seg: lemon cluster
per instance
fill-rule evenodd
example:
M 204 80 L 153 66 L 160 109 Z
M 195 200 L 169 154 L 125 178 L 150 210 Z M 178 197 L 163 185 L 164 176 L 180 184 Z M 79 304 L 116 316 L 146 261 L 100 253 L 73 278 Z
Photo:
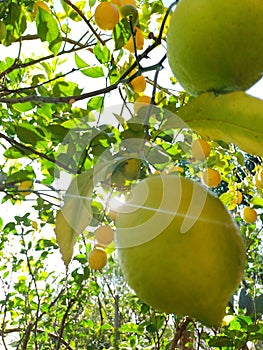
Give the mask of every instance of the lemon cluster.
M 138 12 L 135 0 L 112 0 L 109 2 L 105 1 L 100 3 L 96 8 L 94 15 L 94 19 L 98 27 L 103 30 L 113 30 L 115 26 L 122 18 L 126 17 L 130 19 L 134 28 L 136 49 L 138 50 L 142 50 L 144 45 L 144 36 L 141 30 L 137 25 L 138 19 Z M 124 47 L 132 53 L 135 52 L 134 45 L 134 41 L 132 36 L 124 46 Z

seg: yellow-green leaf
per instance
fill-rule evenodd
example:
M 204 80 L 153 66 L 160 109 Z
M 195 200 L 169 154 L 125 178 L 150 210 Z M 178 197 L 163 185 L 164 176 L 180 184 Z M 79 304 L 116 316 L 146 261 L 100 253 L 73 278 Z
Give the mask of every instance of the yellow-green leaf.
M 221 140 L 230 143 L 236 144 L 239 148 L 248 153 L 260 156 L 263 156 L 263 100 L 251 96 L 241 91 L 215 96 L 214 93 L 204 93 L 195 98 L 191 99 L 186 106 L 182 107 L 177 114 L 189 127 L 199 133 L 202 137 L 214 140 Z M 169 117 L 168 125 L 171 126 L 171 121 Z M 175 123 L 178 124 L 178 118 L 175 118 Z
M 72 181 L 65 195 L 64 205 L 57 214 L 56 219 L 55 233 L 57 242 L 59 246 L 63 261 L 66 267 L 67 267 L 72 258 L 75 243 L 76 243 L 78 236 L 89 224 L 92 218 L 91 199 L 94 184 L 93 183 L 93 171 L 92 170 L 76 176 Z

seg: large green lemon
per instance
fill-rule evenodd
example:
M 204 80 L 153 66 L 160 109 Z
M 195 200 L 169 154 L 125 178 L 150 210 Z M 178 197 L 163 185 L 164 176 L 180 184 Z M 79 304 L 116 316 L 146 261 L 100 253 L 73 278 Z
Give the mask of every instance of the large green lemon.
M 180 315 L 188 315 L 209 326 L 219 326 L 224 315 L 226 305 L 235 291 L 242 277 L 245 263 L 245 248 L 237 226 L 232 217 L 220 200 L 209 192 L 201 185 L 188 179 L 174 175 L 155 175 L 141 181 L 134 186 L 129 200 L 120 207 L 116 222 L 116 242 L 120 264 L 126 279 L 131 287 L 141 299 L 153 307 L 164 312 Z
M 172 15 L 167 36 L 167 47 L 169 63 L 175 76 L 185 90 L 194 95 L 207 91 L 226 92 L 237 90 L 246 90 L 262 77 L 263 67 L 263 0 L 180 0 Z

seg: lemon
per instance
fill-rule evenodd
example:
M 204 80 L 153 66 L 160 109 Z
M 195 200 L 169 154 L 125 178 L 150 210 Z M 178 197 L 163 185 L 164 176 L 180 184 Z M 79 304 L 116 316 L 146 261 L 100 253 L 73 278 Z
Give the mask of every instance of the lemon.
M 96 270 L 101 270 L 107 263 L 107 254 L 104 249 L 104 248 L 98 245 L 99 246 L 95 246 L 93 250 L 89 253 L 88 260 L 90 268 Z
M 185 178 L 174 175 L 153 175 L 136 184 L 133 188 L 130 198 L 119 210 L 116 222 L 116 230 L 115 239 L 120 265 L 127 281 L 141 299 L 153 307 L 164 312 L 190 316 L 208 326 L 220 326 L 225 313 L 225 308 L 227 304 L 242 278 L 245 265 L 245 247 L 237 226 L 231 215 L 218 198 L 213 195 L 200 184 Z
M 191 145 L 191 150 L 193 158 L 198 161 L 203 161 L 209 156 L 211 148 L 210 149 L 210 145 L 206 140 L 202 139 L 196 139 L 195 141 L 194 139 Z
M 101 244 L 105 246 L 109 244 L 113 241 L 114 237 L 114 232 L 112 228 L 110 226 L 106 225 L 101 225 L 103 226 L 99 226 L 95 231 L 95 237 L 97 241 Z
M 263 2 L 259 0 L 180 0 L 171 18 L 167 38 L 167 47 L 169 63 L 175 76 L 184 89 L 192 95 L 196 95 L 205 91 L 226 92 L 238 90 L 246 90 L 262 77 L 263 65 Z
M 132 159 L 127 159 L 124 163 L 122 171 L 124 175 L 124 177 L 128 180 L 134 180 L 138 178 L 140 174 L 141 162 L 139 159 L 135 158 L 130 158 Z
M 135 35 L 135 40 L 136 50 L 138 51 L 143 49 L 144 45 L 144 37 L 143 33 L 140 28 L 136 27 L 135 28 L 135 32 L 134 37 Z M 131 36 L 128 41 L 123 47 L 132 53 L 136 52 L 135 51 L 134 44 L 134 40 L 133 36 Z
M 244 207 L 241 213 L 241 215 L 244 221 L 248 223 L 254 223 L 257 219 L 257 213 L 255 209 L 248 207 Z
M 18 191 L 20 195 L 25 197 L 26 196 L 30 195 L 32 192 L 34 188 L 33 182 L 29 180 L 24 180 L 26 181 L 22 181 L 18 187 Z
M 202 179 L 203 184 L 207 185 L 209 187 L 216 187 L 220 184 L 221 180 L 221 176 L 219 172 L 216 169 L 208 168 L 205 170 L 204 170 L 201 176 L 201 181 Z
M 146 87 L 146 81 L 144 76 L 141 75 L 136 77 L 131 81 L 131 85 L 135 93 L 137 93 L 137 94 L 145 91 Z
M 119 21 L 119 13 L 118 9 L 115 5 L 115 4 L 108 2 L 101 2 L 96 8 L 94 15 L 94 18 L 97 25 L 100 29 L 107 30 L 112 30 Z

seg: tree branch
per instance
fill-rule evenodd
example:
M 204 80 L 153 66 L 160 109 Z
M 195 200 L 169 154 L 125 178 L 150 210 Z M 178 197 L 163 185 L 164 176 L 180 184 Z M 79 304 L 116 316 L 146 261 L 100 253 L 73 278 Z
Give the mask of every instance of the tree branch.
M 105 43 L 94 29 L 90 23 L 90 22 L 86 17 L 81 10 L 79 10 L 77 6 L 76 6 L 69 0 L 64 0 L 65 2 L 66 3 L 78 13 L 78 14 L 85 22 L 94 35 L 102 45 L 105 45 Z
M 176 332 L 170 346 L 170 350 L 175 350 L 177 347 L 178 342 L 181 338 L 183 335 L 183 334 L 187 328 L 187 327 L 192 320 L 188 317 L 185 317 L 179 325 L 178 326 L 177 325 Z
M 2 133 L 0 133 L 0 138 L 2 138 L 4 139 L 19 150 L 33 153 L 34 154 L 53 163 L 55 163 L 60 167 L 68 171 L 72 172 L 72 169 L 68 168 L 68 167 L 59 161 L 58 161 L 52 157 L 51 157 L 36 150 L 31 147 L 23 145 L 18 142 L 14 140 Z

